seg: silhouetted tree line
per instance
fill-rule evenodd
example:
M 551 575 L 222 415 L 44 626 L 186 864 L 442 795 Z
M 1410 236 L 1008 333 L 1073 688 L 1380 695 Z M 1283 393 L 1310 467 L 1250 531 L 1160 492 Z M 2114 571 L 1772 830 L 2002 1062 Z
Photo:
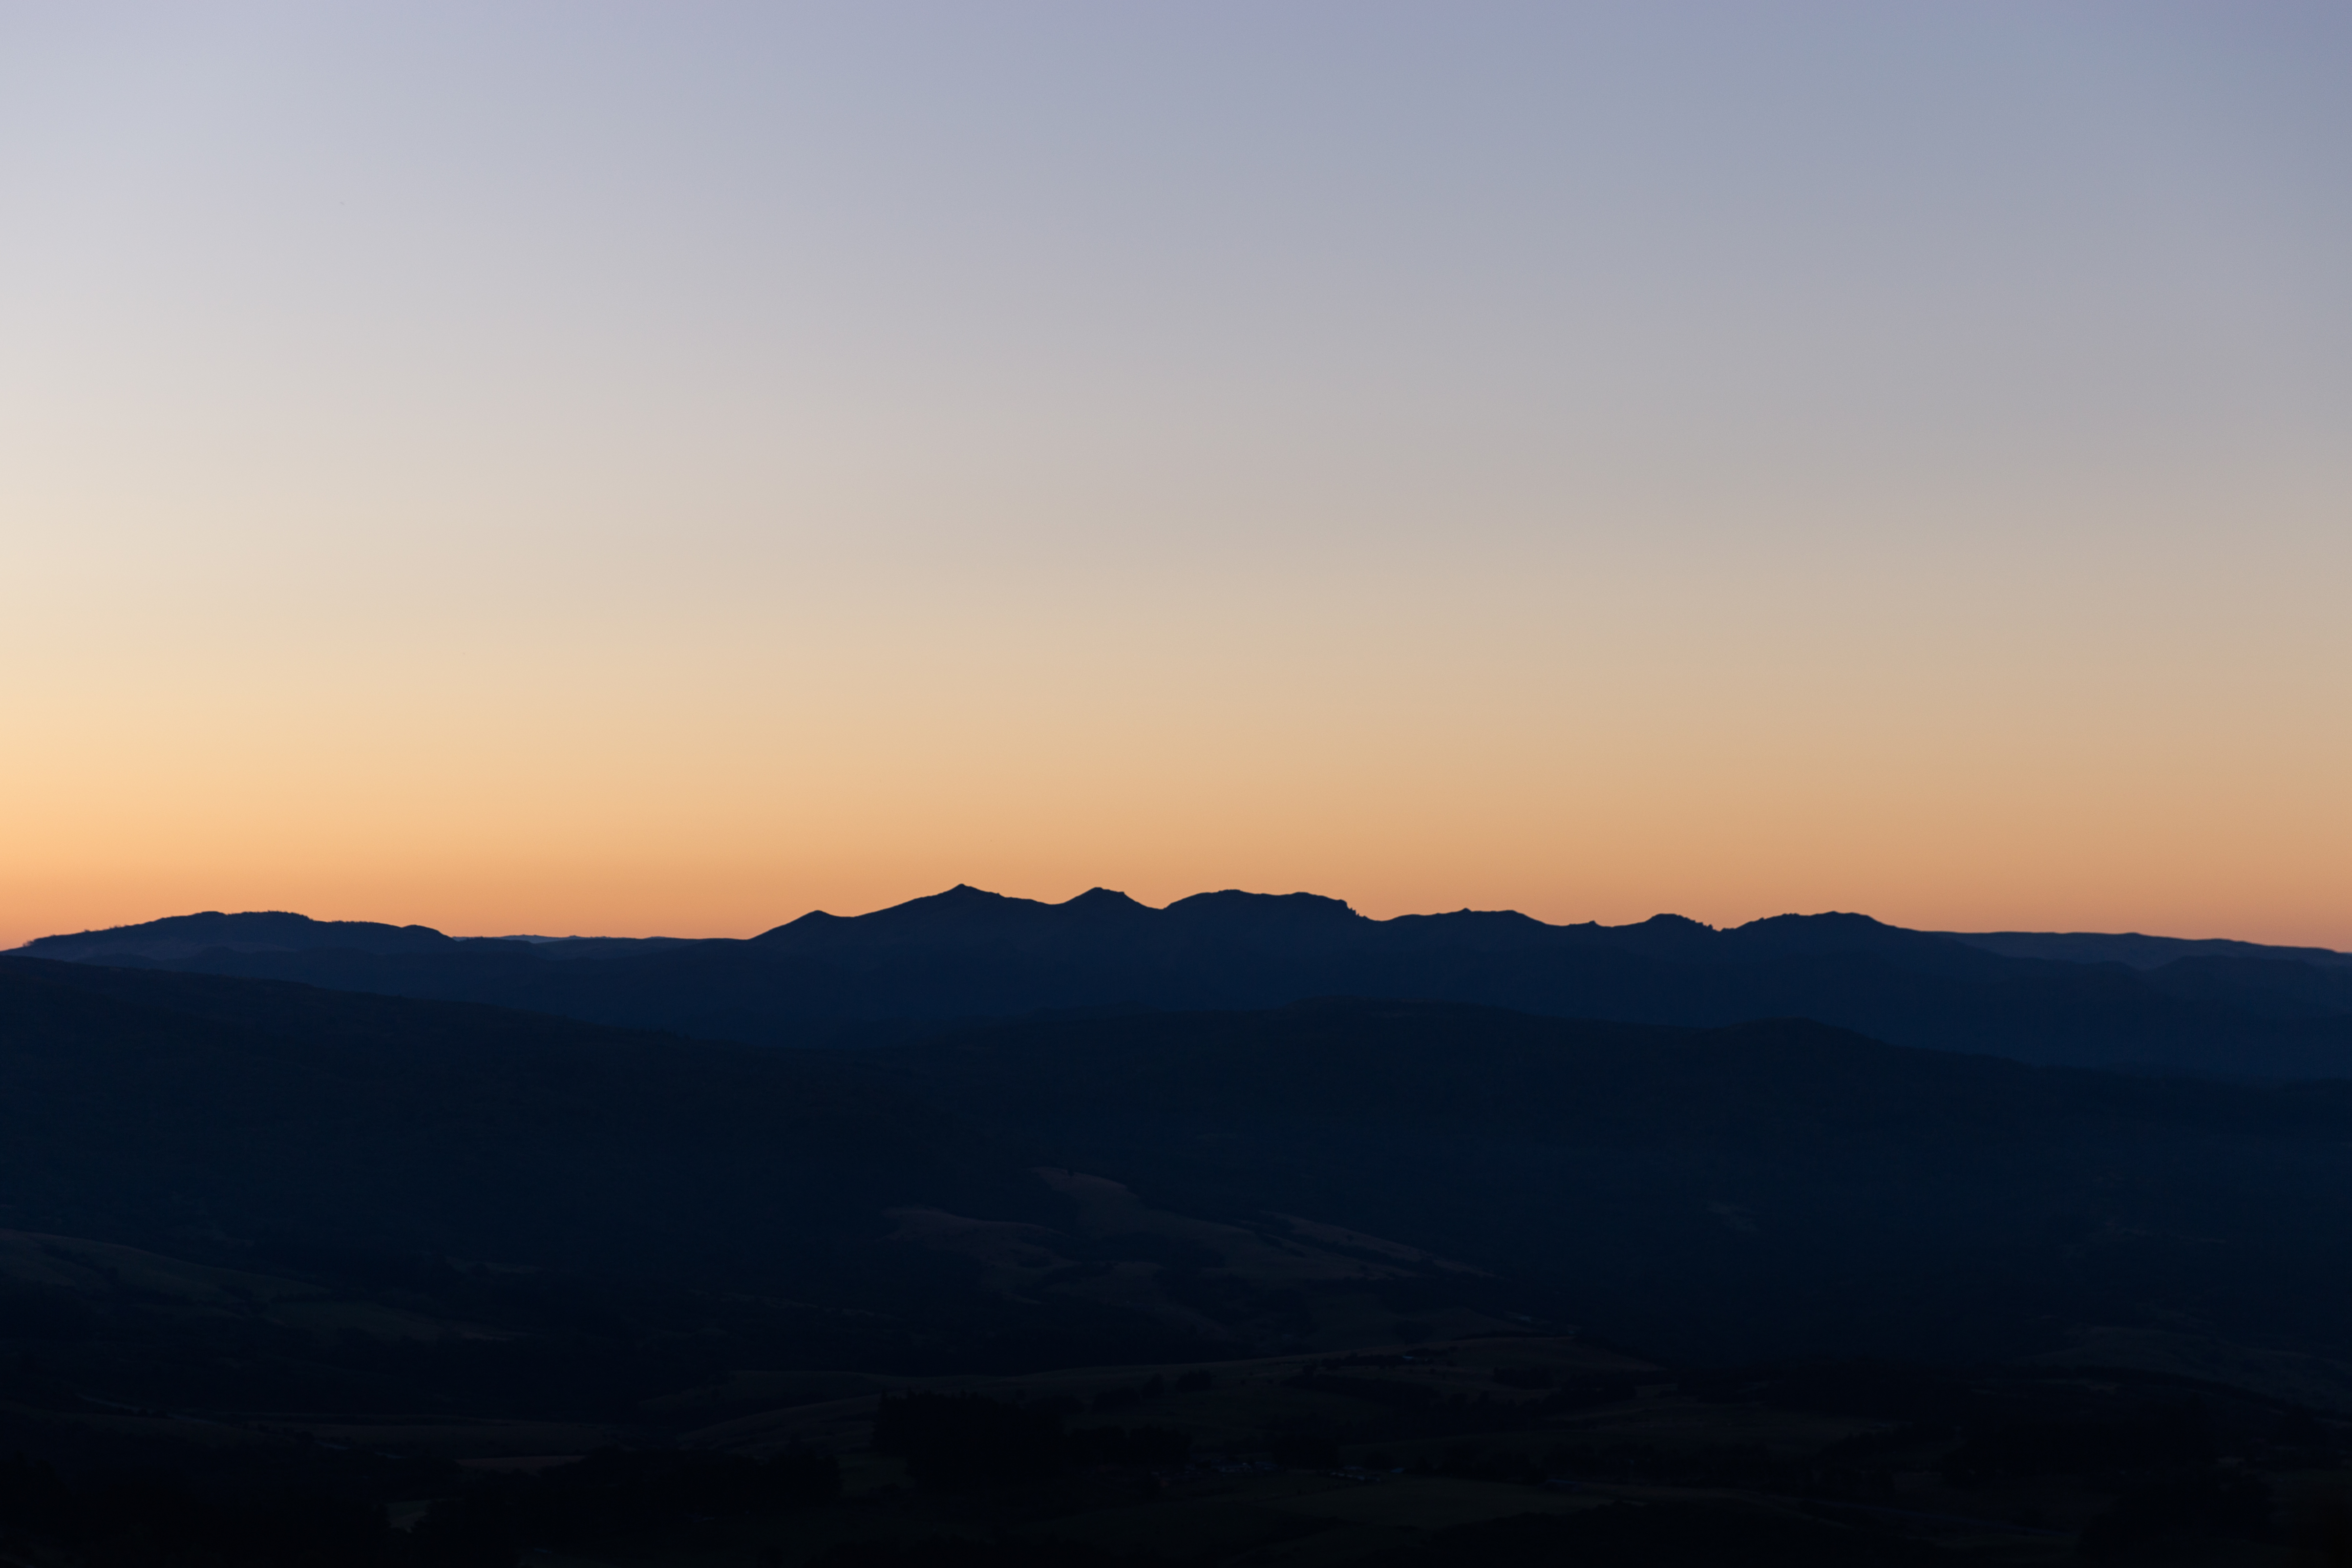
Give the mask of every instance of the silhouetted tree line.
M 976 1394 L 913 1394 L 886 1396 L 877 1404 L 873 1439 L 875 1451 L 905 1460 L 910 1479 L 928 1489 L 950 1489 L 1018 1483 L 1044 1479 L 1071 1468 L 1105 1465 L 1167 1467 L 1186 1463 L 1192 1440 L 1186 1434 L 1150 1426 L 1087 1427 L 1065 1432 L 1062 1421 L 1075 1410 L 1075 1401 L 1042 1401 L 1019 1405 Z

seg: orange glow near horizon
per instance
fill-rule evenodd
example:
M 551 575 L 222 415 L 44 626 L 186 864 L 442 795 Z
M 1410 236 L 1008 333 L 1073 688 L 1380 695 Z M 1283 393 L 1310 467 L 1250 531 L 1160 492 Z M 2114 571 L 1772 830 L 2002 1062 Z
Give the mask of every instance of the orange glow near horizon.
M 854 914 L 962 883 L 1055 902 L 1102 884 L 1156 905 L 1213 888 L 1324 892 L 1378 917 L 1465 907 L 1512 908 L 1554 921 L 1625 922 L 1668 910 L 1721 925 L 1783 912 L 1843 909 L 1929 929 L 2124 930 L 2352 948 L 2340 898 L 2342 851 L 2309 831 L 2332 818 L 2325 768 L 2288 754 L 2262 793 L 2273 816 L 2214 811 L 2245 784 L 2144 738 L 2114 765 L 2143 781 L 2125 795 L 2096 760 L 2118 737 L 1950 731 L 1948 703 L 1913 721 L 1820 715 L 1807 695 L 1781 712 L 1745 711 L 1757 694 L 1725 694 L 1666 726 L 1622 711 L 1519 732 L 1468 694 L 1309 722 L 1235 692 L 1185 720 L 1165 705 L 1122 721 L 1081 719 L 1090 697 L 1061 693 L 1060 710 L 975 712 L 987 676 L 965 671 L 961 690 L 882 693 L 874 709 L 905 725 L 896 744 L 851 715 L 811 716 L 779 738 L 655 705 L 616 718 L 606 703 L 505 732 L 477 712 L 460 741 L 388 691 L 358 702 L 337 752 L 312 723 L 265 769 L 240 744 L 200 753 L 187 734 L 148 751 L 166 715 L 125 729 L 143 742 L 109 755 L 60 751 L 49 774 L 17 773 L 15 819 L 40 828 L 13 840 L 4 941 L 206 909 L 289 908 L 315 916 L 429 924 L 454 933 L 749 935 L 816 908 Z M 279 721 L 239 707 L 194 716 L 196 731 Z M 1089 732 L 1077 752 L 1049 749 L 1062 724 Z M 1671 689 L 1657 700 L 1670 710 L 1699 699 Z M 142 786 L 169 771 L 168 799 Z M 1573 702 L 1559 689 L 1515 700 Z
M 2352 572 L 2352 548 L 2317 549 L 2294 584 L 2221 547 L 2178 544 L 2121 593 L 2095 551 L 2040 552 L 2035 583 L 2003 582 L 2011 545 L 1979 563 L 1915 542 L 1894 574 L 1856 532 L 1775 563 L 1755 546 L 1718 545 L 1709 561 L 1522 546 L 1517 575 L 1474 563 L 1417 573 L 1410 552 L 1368 545 L 1347 570 L 1271 558 L 1248 585 L 1113 564 L 948 563 L 850 591 L 768 616 L 723 590 L 613 570 L 581 604 L 517 620 L 461 612 L 433 646 L 417 642 L 400 591 L 319 611 L 283 566 L 235 582 L 188 554 L 117 589 L 144 594 L 145 636 L 122 647 L 85 642 L 14 694 L 19 752 L 0 784 L 7 821 L 0 942 L 215 909 L 278 908 L 478 933 L 749 935 L 814 908 L 856 913 L 957 884 L 1052 900 L 1106 885 L 1153 904 L 1218 887 L 1334 895 L 1377 917 L 1474 906 L 1614 924 L 1669 910 L 1717 924 L 1837 908 L 1926 929 L 2121 930 L 2352 948 L 2347 732 L 2308 720 L 2331 700 L 2329 586 Z M 752 552 L 740 575 L 789 587 L 792 576 Z M 200 647 L 201 668 L 176 669 L 156 648 Z
M 962 883 L 1053 900 L 1103 884 L 1155 904 L 1216 888 L 1327 893 L 1375 916 L 1479 906 L 1617 924 L 1668 910 L 1717 924 L 1836 908 L 1916 928 L 2132 931 L 2352 949 L 2352 13 L 1496 7 L 1473 26 L 1444 7 L 918 8 L 924 26 L 795 7 L 568 7 L 563 16 L 423 1 L 309 12 L 146 6 L 130 27 L 61 8 L 0 18 L 0 182 L 17 235 L 0 264 L 1 942 L 203 910 L 278 909 L 480 933 L 747 936 L 815 908 L 853 914 Z

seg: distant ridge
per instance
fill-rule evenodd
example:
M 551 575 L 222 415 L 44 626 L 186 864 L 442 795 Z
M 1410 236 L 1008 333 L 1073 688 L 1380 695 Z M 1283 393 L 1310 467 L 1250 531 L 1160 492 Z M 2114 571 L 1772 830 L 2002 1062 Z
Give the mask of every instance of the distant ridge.
M 1297 936 L 1314 930 L 1335 935 L 1387 928 L 1403 931 L 1444 926 L 1451 935 L 1475 927 L 1486 942 L 1533 942 L 1559 932 L 1586 932 L 1660 946 L 1684 937 L 1727 935 L 1791 951 L 1943 940 L 2009 957 L 2152 969 L 2189 957 L 2253 958 L 2352 967 L 2352 952 L 2218 939 L 2186 939 L 2137 933 L 1914 931 L 1854 913 L 1782 914 L 1721 930 L 1668 912 L 1629 926 L 1555 925 L 1513 910 L 1462 910 L 1375 920 L 1360 914 L 1343 900 L 1312 893 L 1265 894 L 1229 889 L 1194 894 L 1158 909 L 1099 886 L 1058 904 L 1003 895 L 961 884 L 946 890 L 854 917 L 814 910 L 747 940 L 782 948 L 840 939 L 847 931 L 932 938 L 1051 931 L 1139 929 L 1158 921 L 1226 935 Z M 290 911 L 207 911 L 99 930 L 37 937 L 15 953 L 79 963 L 102 955 L 171 960 L 210 949 L 257 952 L 334 949 L 375 952 L 436 951 L 459 943 L 508 942 L 537 946 L 675 947 L 692 939 L 518 935 L 486 938 L 453 938 L 431 927 L 357 921 L 320 921 Z
M 453 938 L 431 927 L 355 921 L 320 921 L 291 911 L 204 912 L 124 926 L 37 938 L 12 952 L 15 955 L 77 963 L 142 961 L 173 965 L 208 952 L 260 953 L 343 952 L 382 954 L 446 952 L 467 947 L 544 948 L 565 956 L 621 947 L 646 950 L 678 945 L 680 938 L 626 939 L 522 935 L 490 938 Z
M 207 911 L 104 930 L 41 937 L 15 951 L 23 955 L 81 963 L 99 956 L 134 956 L 166 962 L 210 950 L 253 952 L 343 948 L 380 952 L 431 951 L 448 947 L 454 939 L 423 925 L 398 926 L 371 921 L 320 921 L 297 912 L 273 910 L 228 913 Z
M 1190 896 L 1156 910 L 1122 892 L 1097 887 L 1058 904 L 1004 896 L 961 884 L 952 889 L 861 916 L 839 917 L 816 911 L 749 939 L 755 943 L 785 951 L 843 940 L 851 932 L 889 940 L 987 941 L 1059 935 L 1116 937 L 1150 929 L 1235 940 L 1295 941 L 1313 935 L 1341 939 L 1390 924 L 1362 916 L 1342 900 L 1307 893 L 1268 895 L 1229 889 Z
M 286 911 L 201 914 L 40 940 L 17 952 L 26 957 L 295 981 L 331 989 L 492 1004 L 601 1023 L 763 1045 L 868 1045 L 911 1039 L 978 1022 L 1041 1014 L 1252 1009 L 1333 995 L 1468 1003 L 1557 1016 L 1706 1028 L 1771 1017 L 1804 1017 L 1902 1045 L 2043 1063 L 2231 1078 L 2352 1078 L 2352 955 L 2324 950 L 2095 933 L 1951 933 L 1906 930 L 1851 911 L 1778 915 L 1720 930 L 1672 913 L 1622 926 L 1552 925 L 1513 911 L 1469 910 L 1371 920 L 1333 897 L 1220 889 L 1154 908 L 1103 887 L 1055 904 L 962 886 L 855 917 L 814 911 L 745 940 L 453 938 L 425 927 L 312 920 Z
M 2325 965 L 2352 966 L 2352 953 L 2321 948 L 2276 946 L 2228 939 L 2186 939 L 2130 933 L 2048 933 L 2003 931 L 1979 933 L 1943 933 L 1966 943 L 2007 956 L 2046 959 L 2074 963 L 2117 963 L 2139 969 L 2153 969 L 2184 957 L 2245 958 L 2287 961 Z

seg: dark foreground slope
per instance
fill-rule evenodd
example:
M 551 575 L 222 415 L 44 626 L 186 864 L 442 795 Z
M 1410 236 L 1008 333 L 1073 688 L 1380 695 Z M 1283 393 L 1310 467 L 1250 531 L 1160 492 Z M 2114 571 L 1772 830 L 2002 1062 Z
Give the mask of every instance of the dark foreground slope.
M 1186 1212 L 1236 1216 L 1271 1209 L 1310 1215 L 1475 1263 L 1606 1336 L 1683 1359 L 1846 1353 L 2009 1355 L 2060 1351 L 2096 1325 L 2179 1331 L 2352 1352 L 2341 1312 L 2352 1300 L 2352 1263 L 2330 1239 L 2352 1233 L 2352 1086 L 2230 1087 L 2027 1066 L 1998 1059 L 1905 1050 L 1800 1021 L 1700 1031 L 1584 1024 L 1434 1005 L 1326 1003 L 1259 1013 L 1031 1024 L 866 1058 L 1093 1171 L 1116 1176 Z
M 983 1125 L 881 1084 L 845 1082 L 803 1054 L 614 1031 L 547 1016 L 208 977 L 6 962 L 0 973 L 0 1269 L 15 1282 L 0 1323 L 16 1323 L 81 1386 L 210 1404 L 363 1407 L 518 1394 L 552 1409 L 604 1408 L 731 1363 L 902 1364 L 926 1354 L 979 1367 L 1092 1347 L 1126 1354 L 1157 1342 L 1097 1309 L 1013 1313 L 919 1250 L 888 1244 L 887 1208 L 948 1195 L 989 1213 L 1057 1212 L 1024 1172 L 1035 1151 L 1008 1147 Z
M 316 1283 L 329 1300 L 407 1303 L 414 1354 L 484 1366 L 521 1356 L 533 1327 L 588 1333 L 548 1304 L 588 1298 L 531 1283 L 558 1277 L 645 1294 L 645 1338 L 725 1364 L 994 1366 L 1379 1342 L 1425 1331 L 1573 1325 L 1679 1360 L 1856 1352 L 1962 1357 L 2063 1352 L 2099 1333 L 2326 1356 L 2351 1352 L 2352 1089 L 2180 1083 L 1900 1049 L 1803 1022 L 1682 1031 L 1440 1005 L 1323 1002 L 1256 1014 L 1131 1016 L 1004 1026 L 934 1044 L 849 1054 L 757 1049 L 597 1029 L 559 1019 L 209 977 L 0 963 L 0 1198 L 8 1229 L 127 1245 L 185 1261 Z M 249 1282 L 246 1307 L 187 1320 L 189 1332 L 288 1332 L 288 1365 L 320 1351 Z
M 2229 1562 L 2327 1538 L 2286 1489 L 2294 1467 L 2332 1464 L 2343 1425 L 2299 1406 L 2350 1410 L 2352 1093 L 2344 1087 L 2189 1084 L 1898 1048 L 1803 1022 L 1696 1030 L 1565 1021 L 1459 1005 L 1320 1001 L 1267 1011 L 1036 1021 L 855 1054 L 726 1046 L 497 1010 L 201 975 L 3 961 L 0 992 L 0 1552 L 42 1564 L 509 1564 L 550 1545 L 575 1561 L 857 1564 L 1591 1562 L 2028 1563 L 2200 1539 Z M 457 1468 L 622 1446 L 568 1481 Z M 1173 1474 L 1188 1447 L 1230 1467 Z
M 2140 938 L 1958 937 L 1903 930 L 1854 915 L 1784 916 L 1720 931 L 1670 915 L 1626 927 L 1553 926 L 1505 911 L 1366 920 L 1338 900 L 1306 895 L 1202 894 L 1157 910 L 1099 889 L 1057 906 L 961 889 L 853 919 L 814 913 L 747 942 L 456 941 L 422 928 L 308 921 L 285 914 L 204 915 L 37 942 L 26 952 L 72 961 L 139 964 L 539 1010 L 601 1023 L 756 1043 L 868 1044 L 933 1036 L 976 1021 L 1059 1011 L 1251 1009 L 1332 994 L 1456 1001 L 1560 1016 L 1712 1027 L 1762 1016 L 1805 1016 L 1899 1044 L 2047 1063 L 2247 1079 L 2352 1077 L 2352 967 L 2337 953 Z

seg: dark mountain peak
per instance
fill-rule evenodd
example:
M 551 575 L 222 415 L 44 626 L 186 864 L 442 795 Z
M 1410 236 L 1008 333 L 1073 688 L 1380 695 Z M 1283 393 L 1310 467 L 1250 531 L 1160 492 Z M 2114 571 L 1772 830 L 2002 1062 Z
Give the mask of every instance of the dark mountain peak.
M 1486 950 L 1515 950 L 1540 944 L 1557 937 L 1564 928 L 1555 927 L 1515 910 L 1478 910 L 1466 908 L 1455 911 L 1424 915 L 1403 915 L 1378 923 L 1391 940 L 1420 947 L 1465 947 Z
M 947 890 L 850 918 L 806 916 L 762 934 L 757 941 L 781 946 L 816 945 L 827 948 L 877 941 L 884 944 L 960 945 L 1029 938 L 1054 929 L 1062 906 L 1003 895 L 960 883 Z
M 1957 956 L 1962 945 L 1938 935 L 1889 925 L 1857 912 L 1830 911 L 1813 914 L 1785 914 L 1749 921 L 1725 933 L 1744 947 L 1778 953 L 1879 952 L 1919 953 L 1946 949 Z
M 1460 910 L 1431 915 L 1410 915 L 1395 917 L 1396 921 L 1475 921 L 1541 928 L 1546 930 L 1556 929 L 1535 918 L 1515 910 L 1480 910 L 1465 906 Z
M 931 922 L 943 920 L 957 921 L 993 919 L 1015 911 L 1033 912 L 1052 907 L 1036 900 L 1019 899 L 960 883 L 942 892 L 915 899 L 855 919 L 888 925 Z
M 1148 908 L 1122 891 L 1097 886 L 1066 901 L 1066 906 L 1084 904 L 1114 904 L 1137 908 Z
M 18 951 L 30 956 L 83 962 L 104 955 L 169 961 L 213 949 L 254 952 L 334 949 L 380 952 L 400 952 L 448 948 L 455 941 L 436 930 L 420 925 L 399 926 L 370 921 L 320 921 L 290 910 L 227 912 L 215 910 L 162 919 L 132 925 L 38 938 Z
M 1121 923 L 1159 913 L 1121 892 L 1097 887 L 1059 904 L 1007 896 L 960 883 L 950 889 L 857 916 L 841 917 L 816 910 L 761 933 L 752 941 L 778 946 L 828 945 L 876 938 L 890 941 L 960 942 L 1046 936 L 1076 927 Z
M 1258 937 L 1279 935 L 1329 937 L 1357 932 L 1372 924 L 1341 900 L 1303 892 L 1277 895 L 1225 889 L 1194 895 L 1171 903 L 1163 912 L 1188 926 L 1221 934 Z
M 1119 891 L 1096 886 L 1054 908 L 1063 912 L 1083 916 L 1091 920 L 1149 917 L 1160 912 Z
M 1617 935 L 1637 937 L 1654 943 L 1660 942 L 1680 943 L 1709 941 L 1722 934 L 1717 928 L 1679 914 L 1662 912 L 1641 921 L 1616 927 L 1604 927 L 1601 929 Z
M 761 932 L 750 940 L 756 942 L 772 943 L 800 941 L 829 934 L 847 926 L 851 917 L 840 917 L 820 910 L 809 911 L 799 917 Z
M 1764 934 L 1800 931 L 1822 933 L 1835 932 L 1853 934 L 1901 931 L 1864 914 L 1842 911 L 1824 911 L 1811 914 L 1790 913 L 1761 918 L 1730 929 L 1737 931 Z
M 1169 910 L 1181 910 L 1196 913 L 1245 911 L 1266 913 L 1279 911 L 1286 917 L 1325 918 L 1351 921 L 1363 919 L 1342 900 L 1301 891 L 1276 895 L 1230 889 L 1188 896 L 1168 906 Z
M 1591 933 L 1613 948 L 1680 960 L 1700 956 L 1714 952 L 1723 934 L 1709 925 L 1677 914 L 1659 913 L 1643 921 L 1611 927 L 1601 927 Z
M 936 908 L 959 907 L 998 907 L 1016 903 L 1031 903 L 1036 900 L 1018 900 L 963 883 L 959 883 L 940 893 L 909 900 L 894 909 L 907 909 L 921 906 Z

